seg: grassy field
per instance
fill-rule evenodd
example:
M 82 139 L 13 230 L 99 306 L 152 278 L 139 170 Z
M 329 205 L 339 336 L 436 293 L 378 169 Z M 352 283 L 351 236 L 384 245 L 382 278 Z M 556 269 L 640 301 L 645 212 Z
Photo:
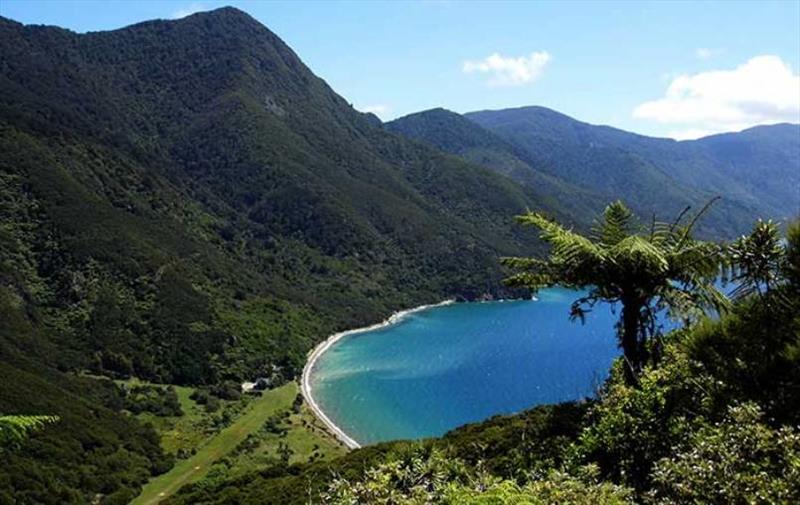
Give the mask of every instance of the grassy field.
M 151 423 L 161 436 L 161 445 L 166 453 L 177 454 L 181 451 L 189 451 L 200 446 L 214 434 L 210 432 L 212 413 L 207 412 L 203 405 L 198 404 L 189 397 L 195 390 L 190 387 L 174 386 L 184 415 L 179 417 L 163 417 L 148 413 L 143 413 L 136 416 L 142 421 Z M 232 401 L 223 401 L 221 403 L 221 410 L 225 408 L 236 409 L 243 408 Z
M 331 457 L 344 452 L 343 448 L 317 425 L 312 414 L 304 408 L 298 413 L 292 413 L 292 405 L 299 390 L 297 383 L 291 382 L 281 387 L 267 392 L 250 402 L 232 424 L 204 441 L 200 435 L 192 436 L 191 431 L 167 424 L 163 425 L 162 442 L 167 450 L 185 446 L 192 439 L 201 441 L 194 455 L 178 462 L 170 471 L 151 480 L 131 505 L 146 505 L 155 504 L 174 493 L 183 485 L 203 479 L 217 462 L 225 461 L 225 472 L 242 473 L 260 468 L 276 458 L 279 443 L 287 444 L 291 452 L 290 463 L 307 461 L 311 457 L 318 458 Z M 191 390 L 185 391 L 181 387 L 178 391 L 188 427 L 192 422 L 191 415 L 198 416 L 200 411 L 186 410 L 199 408 L 187 397 Z M 265 433 L 263 428 L 268 419 L 278 416 L 282 419 L 280 426 L 285 429 L 284 434 L 276 435 Z M 249 437 L 253 446 L 249 450 L 233 451 Z
M 258 470 L 275 463 L 280 458 L 281 444 L 286 444 L 290 451 L 289 464 L 302 463 L 320 459 L 332 459 L 346 452 L 343 446 L 331 437 L 309 409 L 304 405 L 299 413 L 290 412 L 284 417 L 279 426 L 286 431 L 282 434 L 269 433 L 262 431 L 252 436 L 253 442 L 227 462 L 227 476 L 235 476 Z

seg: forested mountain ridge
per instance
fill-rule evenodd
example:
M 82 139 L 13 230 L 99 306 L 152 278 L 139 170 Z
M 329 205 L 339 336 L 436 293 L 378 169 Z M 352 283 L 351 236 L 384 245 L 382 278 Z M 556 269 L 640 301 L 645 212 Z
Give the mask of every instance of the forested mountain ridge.
M 158 283 L 174 276 L 193 286 L 170 279 L 169 287 L 200 298 L 270 296 L 303 304 L 326 313 L 343 325 L 385 314 L 389 309 L 446 296 L 475 296 L 496 290 L 500 272 L 493 259 L 500 253 L 531 247 L 531 240 L 507 225 L 515 212 L 539 204 L 530 192 L 486 170 L 388 133 L 351 107 L 305 67 L 291 50 L 267 29 L 242 12 L 227 8 L 173 22 L 153 21 L 115 31 L 79 35 L 52 27 L 26 27 L 9 20 L 2 20 L 2 159 L 9 224 L 24 261 L 40 261 L 34 270 L 44 284 L 52 283 L 56 268 L 42 266 L 42 261 L 58 261 L 77 269 L 93 268 L 126 285 L 133 278 Z M 36 245 L 46 230 L 52 243 L 48 259 Z
M 608 200 L 621 199 L 630 202 L 640 215 L 673 216 L 686 205 L 701 206 L 715 195 L 723 198 L 711 212 L 701 231 L 709 236 L 730 237 L 746 231 L 751 215 L 767 216 L 782 220 L 793 217 L 800 209 L 800 143 L 800 125 L 781 124 L 685 142 L 642 136 L 605 126 L 590 125 L 543 107 L 532 106 L 515 109 L 474 112 L 460 115 L 440 108 L 412 114 L 387 123 L 388 129 L 427 143 L 510 176 L 522 184 L 542 189 L 547 194 L 558 195 L 561 205 L 583 208 L 583 214 L 595 212 Z
M 503 176 L 384 130 L 374 117 L 356 111 L 308 69 L 278 37 L 242 11 L 226 8 L 173 21 L 152 21 L 109 32 L 78 34 L 55 27 L 27 26 L 0 17 L 0 294 L 3 385 L 0 389 L 0 413 L 59 414 L 63 421 L 32 437 L 39 450 L 19 452 L 4 460 L 2 489 L 13 489 L 30 502 L 85 503 L 100 494 L 109 503 L 128 501 L 148 475 L 169 466 L 151 432 L 122 415 L 119 389 L 76 376 L 86 371 L 116 378 L 135 377 L 158 383 L 206 385 L 237 391 L 240 381 L 264 374 L 280 382 L 294 377 L 303 366 L 308 349 L 333 331 L 379 320 L 397 309 L 452 297 L 472 298 L 504 293 L 497 256 L 526 252 L 538 246 L 534 238 L 511 225 L 513 216 L 527 208 L 543 208 L 574 223 L 575 217 Z M 35 467 L 40 478 L 27 478 Z
M 535 107 L 466 113 L 466 117 L 528 153 L 527 161 L 537 164 L 544 170 L 607 195 L 609 191 L 618 191 L 617 196 L 635 203 L 637 193 L 652 197 L 655 205 L 661 205 L 659 198 L 671 197 L 677 202 L 706 197 L 710 194 L 720 195 L 727 204 L 717 215 L 726 215 L 729 220 L 747 222 L 746 213 L 783 220 L 793 218 L 800 210 L 800 194 L 795 190 L 800 184 L 800 125 L 784 124 L 757 127 L 741 132 L 708 137 L 692 141 L 681 141 L 643 136 L 606 126 L 590 125 L 543 107 Z M 714 215 L 710 213 L 708 226 L 722 226 Z
M 523 150 L 463 116 L 447 110 L 439 108 L 408 115 L 385 124 L 386 128 L 407 137 L 430 144 L 443 151 L 458 155 L 469 161 L 486 167 L 503 174 L 528 187 L 532 188 L 546 199 L 550 199 L 579 216 L 595 215 L 606 203 L 599 195 L 559 177 L 549 174 L 525 161 L 526 155 Z
M 777 216 L 791 217 L 800 214 L 800 124 L 783 124 L 755 127 L 736 133 L 728 133 L 709 136 L 693 141 L 680 142 L 681 146 L 695 149 L 712 159 L 724 176 L 732 178 L 752 198 L 771 207 Z

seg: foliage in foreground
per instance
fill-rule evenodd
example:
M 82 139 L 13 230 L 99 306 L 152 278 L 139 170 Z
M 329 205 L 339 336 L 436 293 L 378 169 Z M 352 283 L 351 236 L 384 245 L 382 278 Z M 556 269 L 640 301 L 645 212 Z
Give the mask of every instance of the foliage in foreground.
M 544 477 L 532 479 L 522 486 L 516 481 L 494 477 L 478 468 L 469 467 L 459 460 L 448 458 L 437 450 L 429 451 L 423 448 L 415 448 L 397 459 L 382 464 L 367 471 L 363 480 L 352 482 L 342 478 L 335 479 L 321 499 L 324 505 L 392 504 L 397 505 L 467 505 L 514 504 L 543 505 L 555 503 L 568 503 L 578 505 L 621 505 L 631 503 L 631 491 L 609 483 L 597 483 L 596 474 L 591 467 L 585 468 L 578 477 L 557 471 L 551 471 Z
M 724 420 L 733 406 L 750 402 L 766 412 L 767 427 L 778 430 L 783 426 L 796 426 L 800 412 L 800 353 L 794 352 L 800 342 L 800 334 L 797 315 L 800 311 L 800 283 L 792 273 L 798 267 L 793 262 L 800 248 L 800 226 L 796 223 L 789 228 L 787 249 L 773 273 L 778 281 L 770 291 L 741 300 L 723 317 L 717 320 L 705 320 L 691 328 L 671 333 L 666 340 L 664 356 L 659 365 L 646 368 L 637 386 L 633 387 L 620 379 L 618 364 L 586 421 L 586 425 L 574 447 L 579 460 L 598 463 L 605 478 L 631 486 L 642 494 L 653 486 L 654 466 L 664 458 L 674 457 L 681 443 Z
M 703 427 L 693 434 L 687 442 L 679 445 L 671 456 L 662 459 L 655 466 L 652 477 L 655 485 L 650 493 L 652 502 L 661 505 L 710 502 L 723 503 L 763 503 L 767 504 L 800 503 L 800 430 L 788 425 L 776 430 L 763 423 L 761 409 L 752 402 L 730 408 L 728 417 L 720 423 Z
M 763 414 L 755 403 L 731 406 L 725 420 L 712 424 L 704 423 L 683 442 L 672 436 L 675 446 L 670 449 L 670 455 L 657 461 L 652 472 L 653 485 L 648 492 L 639 495 L 638 501 L 654 505 L 707 504 L 723 503 L 732 504 L 786 504 L 800 502 L 800 430 L 790 426 L 775 429 L 763 423 Z M 522 484 L 519 479 L 504 479 L 489 474 L 481 466 L 473 467 L 456 458 L 448 458 L 439 450 L 419 446 L 399 452 L 388 461 L 367 470 L 359 481 L 337 477 L 321 497 L 322 505 L 394 504 L 401 505 L 453 504 L 495 505 L 512 504 L 541 505 L 560 503 L 579 505 L 620 505 L 634 503 L 636 493 L 631 489 L 600 478 L 598 468 L 591 464 L 567 470 L 552 469 L 542 474 L 530 473 Z

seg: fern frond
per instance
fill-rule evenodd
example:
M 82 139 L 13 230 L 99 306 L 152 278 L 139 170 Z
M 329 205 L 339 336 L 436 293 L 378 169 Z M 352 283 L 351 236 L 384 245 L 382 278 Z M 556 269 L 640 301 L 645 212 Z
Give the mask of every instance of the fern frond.
M 594 229 L 598 241 L 605 246 L 609 247 L 617 244 L 629 236 L 632 232 L 632 224 L 633 214 L 621 201 L 617 200 L 606 207 L 604 211 L 602 222 Z
M 611 248 L 610 255 L 617 265 L 624 269 L 633 269 L 648 272 L 652 275 L 659 275 L 668 271 L 669 263 L 662 250 L 655 246 L 646 239 L 639 236 L 629 236 Z
M 22 441 L 29 436 L 32 432 L 40 430 L 45 426 L 59 421 L 59 416 L 35 415 L 6 415 L 0 417 L 0 447 L 6 447 Z

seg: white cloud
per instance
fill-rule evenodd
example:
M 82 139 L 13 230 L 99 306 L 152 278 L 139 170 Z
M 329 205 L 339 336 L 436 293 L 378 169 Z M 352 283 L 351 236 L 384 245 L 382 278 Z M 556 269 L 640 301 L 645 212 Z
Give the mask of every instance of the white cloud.
M 697 48 L 694 53 L 695 57 L 701 60 L 707 60 L 723 54 L 726 51 L 723 49 L 701 48 Z
M 391 107 L 385 104 L 374 104 L 361 107 L 356 107 L 356 109 L 362 112 L 367 113 L 372 113 L 377 115 L 381 117 L 391 111 Z
M 540 76 L 544 68 L 552 58 L 546 51 L 532 52 L 529 56 L 511 57 L 504 57 L 497 52 L 480 61 L 464 61 L 462 68 L 463 73 L 476 73 L 489 75 L 488 86 L 518 86 L 533 82 Z
M 196 2 L 189 4 L 185 9 L 180 9 L 172 13 L 170 17 L 173 19 L 179 19 L 208 9 L 205 5 L 201 3 Z
M 691 138 L 705 134 L 742 130 L 756 125 L 786 122 L 800 123 L 800 74 L 795 74 L 787 63 L 773 55 L 761 55 L 753 58 L 732 70 L 717 70 L 702 72 L 692 75 L 680 75 L 671 80 L 664 97 L 643 103 L 633 111 L 633 117 L 651 120 L 661 123 L 676 125 L 675 137 Z

